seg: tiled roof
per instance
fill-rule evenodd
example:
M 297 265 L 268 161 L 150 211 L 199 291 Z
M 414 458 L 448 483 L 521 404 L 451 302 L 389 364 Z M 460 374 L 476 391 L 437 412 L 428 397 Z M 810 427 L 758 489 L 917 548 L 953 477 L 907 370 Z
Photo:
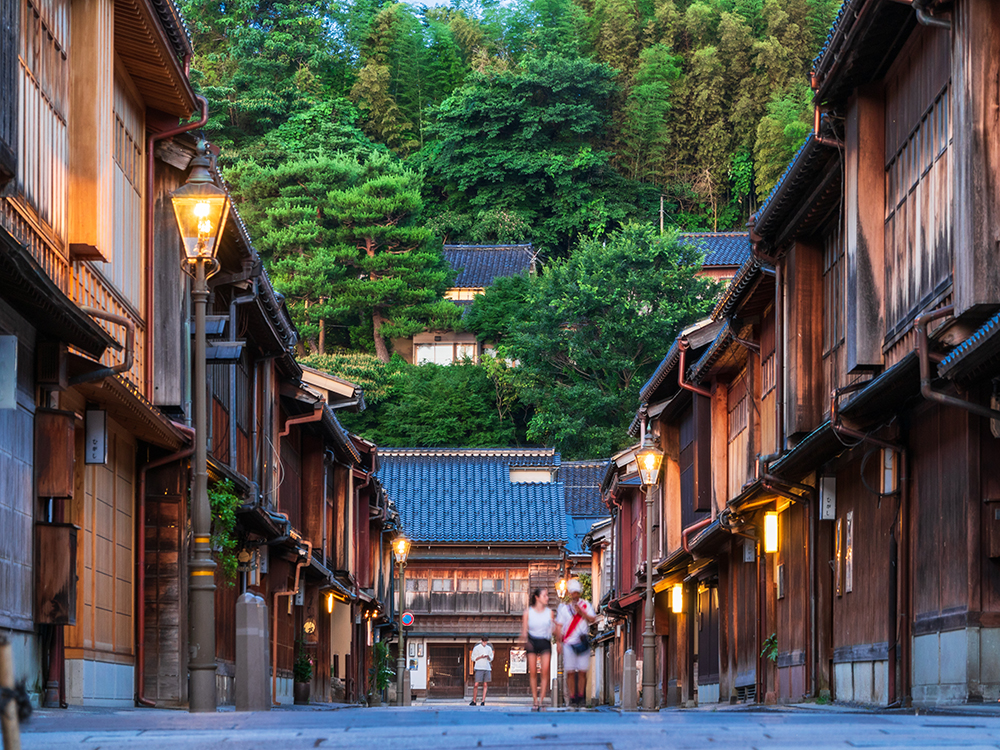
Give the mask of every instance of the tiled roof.
M 526 273 L 530 270 L 535 254 L 530 244 L 520 245 L 444 245 L 444 256 L 446 260 L 457 273 L 455 288 L 484 288 L 490 286 L 496 278 L 505 277 Z
M 381 466 L 378 477 L 397 508 L 407 537 L 419 542 L 460 543 L 566 542 L 567 525 L 562 482 L 542 483 L 511 483 L 510 467 L 560 467 L 560 456 L 551 449 L 470 449 L 398 448 L 380 450 Z
M 998 332 L 1000 332 L 1000 314 L 999 312 L 959 345 L 941 361 L 938 367 L 938 373 L 943 376 L 953 378 L 960 374 L 965 375 L 978 369 L 982 369 L 983 365 L 991 362 L 997 355 Z
M 600 486 L 608 460 L 598 461 L 572 461 L 562 462 L 559 474 L 564 487 L 567 513 L 573 516 L 602 517 L 608 515 L 608 511 L 601 498 Z
M 683 233 L 678 237 L 682 245 L 694 245 L 705 253 L 704 267 L 717 266 L 740 266 L 749 258 L 751 250 L 748 232 L 700 232 L 696 233 Z

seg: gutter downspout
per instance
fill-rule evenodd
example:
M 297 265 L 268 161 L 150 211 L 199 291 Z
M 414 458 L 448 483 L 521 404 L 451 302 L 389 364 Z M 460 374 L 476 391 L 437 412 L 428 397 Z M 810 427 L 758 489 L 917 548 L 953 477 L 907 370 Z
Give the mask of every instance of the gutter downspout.
M 922 25 L 935 28 L 950 30 L 952 29 L 952 24 L 950 20 L 935 17 L 931 15 L 928 9 L 929 0 L 902 0 L 913 7 L 918 22 Z
M 128 371 L 133 366 L 134 356 L 135 324 L 126 317 L 117 315 L 92 307 L 79 307 L 81 311 L 93 317 L 102 319 L 126 327 L 126 340 L 124 350 L 124 357 L 121 363 L 76 376 L 68 380 L 68 385 L 73 386 L 115 375 L 119 373 Z
M 692 554 L 689 545 L 689 535 L 711 524 L 714 519 L 710 517 L 697 522 L 682 530 L 682 546 L 685 552 Z
M 271 638 L 272 642 L 272 705 L 279 705 L 276 694 L 277 666 L 277 627 L 278 623 L 277 614 L 277 603 L 280 596 L 296 596 L 299 589 L 301 568 L 310 563 L 312 551 L 312 543 L 308 540 L 302 540 L 307 547 L 306 555 L 296 565 L 294 586 L 292 590 L 277 591 L 273 593 L 272 620 Z
M 710 390 L 688 383 L 685 378 L 686 364 L 686 352 L 689 347 L 688 339 L 684 338 L 679 341 L 678 383 L 681 388 L 706 397 L 711 398 L 712 394 Z
M 156 705 L 153 701 L 146 699 L 144 694 L 145 658 L 145 559 L 146 479 L 148 470 L 153 469 L 188 458 L 194 453 L 196 434 L 194 430 L 174 421 L 174 426 L 188 437 L 192 444 L 188 447 L 144 465 L 139 471 L 139 492 L 136 524 L 137 530 L 137 547 L 135 567 L 136 585 L 136 701 L 138 705 L 152 708 Z
M 943 405 L 956 407 L 967 411 L 989 420 L 1000 420 L 1000 411 L 962 399 L 944 394 L 933 390 L 931 385 L 932 381 L 927 325 L 930 321 L 947 316 L 953 312 L 953 305 L 947 305 L 934 311 L 921 314 L 914 320 L 914 328 L 917 335 L 917 342 L 920 370 L 920 377 L 921 395 L 926 399 Z
M 154 189 L 155 157 L 154 151 L 156 142 L 204 127 L 208 119 L 208 100 L 202 96 L 196 96 L 201 105 L 201 116 L 197 121 L 167 130 L 152 134 L 147 138 L 146 149 L 146 201 L 145 214 L 146 230 L 145 253 L 145 299 L 143 312 L 146 332 L 145 351 L 150 354 L 154 351 L 155 327 L 153 320 L 154 306 L 154 280 L 155 256 L 153 224 L 155 209 Z M 152 400 L 153 380 L 153 356 L 146 356 L 144 364 L 145 396 Z M 189 58 L 185 56 L 185 69 L 189 64 Z
M 815 103 L 814 107 L 813 140 L 817 143 L 824 146 L 840 149 L 844 146 L 839 140 L 827 138 L 820 135 L 821 115 L 821 109 L 819 105 Z

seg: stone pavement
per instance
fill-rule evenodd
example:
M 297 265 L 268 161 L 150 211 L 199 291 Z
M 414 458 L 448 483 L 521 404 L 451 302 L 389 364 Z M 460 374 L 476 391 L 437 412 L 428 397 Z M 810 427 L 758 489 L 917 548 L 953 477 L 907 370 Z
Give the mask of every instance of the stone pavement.
M 954 716 L 805 707 L 759 709 L 751 706 L 718 710 L 666 710 L 655 713 L 624 714 L 611 710 L 533 713 L 521 706 L 422 706 L 405 708 L 307 707 L 258 713 L 224 713 L 192 715 L 180 711 L 131 709 L 127 710 L 76 709 L 37 712 L 21 736 L 25 750 L 201 750 L 205 748 L 238 748 L 244 750 L 293 750 L 324 747 L 397 750 L 529 748 L 560 750 L 637 750 L 659 746 L 684 750 L 699 748 L 754 748 L 762 750 L 857 748 L 1000 748 L 1000 714 Z

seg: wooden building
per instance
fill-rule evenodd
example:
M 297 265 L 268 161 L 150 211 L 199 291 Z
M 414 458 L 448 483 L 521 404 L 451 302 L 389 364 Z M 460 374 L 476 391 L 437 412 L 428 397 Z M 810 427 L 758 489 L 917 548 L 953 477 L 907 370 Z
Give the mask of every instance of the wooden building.
M 706 325 L 682 333 L 642 393 L 643 415 L 665 454 L 662 476 L 663 554 L 652 551 L 657 590 L 680 589 L 681 612 L 666 612 L 657 627 L 663 702 L 791 701 L 824 694 L 840 701 L 885 705 L 935 705 L 998 700 L 1000 681 L 994 669 L 1000 607 L 993 594 L 997 577 L 991 468 L 1000 448 L 995 389 L 1000 267 L 994 260 L 996 144 L 1000 133 L 983 88 L 999 61 L 1000 8 L 984 0 L 909 5 L 880 0 L 847 0 L 814 67 L 816 131 L 808 138 L 752 222 L 753 257 L 740 268 Z M 624 570 L 631 538 L 625 522 L 612 540 Z
M 499 278 L 520 275 L 535 274 L 537 255 L 530 244 L 515 245 L 444 245 L 444 258 L 456 274 L 454 285 L 445 292 L 445 297 L 464 311 L 470 306 L 477 295 L 481 294 Z M 440 331 L 429 330 L 414 335 L 412 339 L 393 340 L 393 348 L 408 362 L 415 364 L 431 363 L 445 365 L 468 359 L 477 362 L 487 345 L 470 332 Z
M 407 662 L 411 671 L 411 689 L 417 697 L 463 697 L 472 690 L 471 650 L 485 633 L 496 651 L 490 695 L 529 695 L 528 676 L 511 669 L 510 653 L 520 633 L 521 616 L 533 588 L 548 587 L 555 605 L 554 583 L 565 571 L 563 546 L 567 540 L 567 520 L 558 453 L 542 449 L 401 449 L 382 449 L 382 467 L 378 475 L 394 504 L 412 544 L 405 574 L 405 608 L 413 613 L 416 622 L 407 634 Z
M 155 134 L 191 116 L 200 107 L 184 71 L 190 49 L 183 25 L 171 3 L 46 0 L 4 0 L 0 5 L 0 185 L 0 335 L 5 345 L 0 403 L 0 472 L 9 488 L 0 496 L 0 526 L 10 543 L 0 553 L 0 627 L 12 631 L 18 668 L 32 688 L 42 687 L 47 703 L 131 705 L 136 694 L 135 541 L 136 491 L 150 452 L 178 450 L 190 440 L 187 432 L 156 407 L 156 372 L 163 363 L 154 341 L 157 298 L 152 273 L 162 257 L 179 266 L 180 254 L 154 247 L 149 185 L 162 168 L 151 156 Z M 53 548 L 76 551 L 66 556 L 47 553 Z

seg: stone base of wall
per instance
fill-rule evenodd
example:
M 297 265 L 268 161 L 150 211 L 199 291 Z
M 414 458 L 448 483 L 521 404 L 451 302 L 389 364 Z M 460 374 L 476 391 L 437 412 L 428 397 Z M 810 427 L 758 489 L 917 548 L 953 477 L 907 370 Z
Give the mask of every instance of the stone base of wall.
M 43 698 L 44 686 L 44 681 L 42 673 L 42 661 L 39 640 L 34 634 L 15 630 L 16 631 L 5 631 L 4 635 L 10 643 L 12 648 L 15 676 L 17 682 L 24 681 L 34 707 L 40 707 Z
M 290 705 L 294 704 L 294 684 L 292 678 L 277 677 L 276 694 L 273 699 L 280 705 Z
M 699 685 L 697 691 L 697 703 L 700 705 L 718 703 L 720 699 L 720 687 L 719 683 L 706 684 Z
M 916 706 L 935 706 L 985 702 L 996 703 L 1000 697 L 1000 628 L 987 628 L 969 627 L 956 630 L 918 635 L 913 637 L 912 700 Z
M 888 684 L 888 660 L 874 660 L 872 661 L 862 661 L 834 663 L 833 693 L 836 700 L 842 702 L 875 705 L 887 705 L 889 701 Z
M 65 664 L 66 682 L 66 700 L 71 705 L 114 707 L 130 707 L 134 705 L 135 686 L 134 666 L 83 659 L 67 659 Z

